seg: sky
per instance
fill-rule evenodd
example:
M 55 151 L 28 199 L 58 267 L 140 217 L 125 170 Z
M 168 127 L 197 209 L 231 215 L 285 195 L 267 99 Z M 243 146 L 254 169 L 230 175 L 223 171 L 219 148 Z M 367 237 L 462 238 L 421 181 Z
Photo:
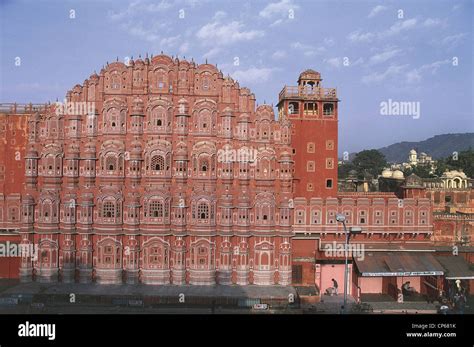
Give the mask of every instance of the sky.
M 268 1 L 216 0 L 162 0 L 152 1 L 88 0 L 78 1 L 42 0 L 18 1 L 0 0 L 0 102 L 41 102 L 63 100 L 67 91 L 101 69 L 106 62 L 160 53 L 181 57 L 201 63 L 208 61 L 253 91 L 259 104 L 265 103 L 276 105 L 279 93 L 284 85 L 295 85 L 299 74 L 309 67 L 321 73 L 324 87 L 337 88 L 339 100 L 339 153 L 382 147 L 399 141 L 419 141 L 438 134 L 474 132 L 473 95 L 473 1 L 422 0 L 414 1 L 322 1 L 272 0 Z M 403 112 L 397 112 L 396 106 L 409 105 Z

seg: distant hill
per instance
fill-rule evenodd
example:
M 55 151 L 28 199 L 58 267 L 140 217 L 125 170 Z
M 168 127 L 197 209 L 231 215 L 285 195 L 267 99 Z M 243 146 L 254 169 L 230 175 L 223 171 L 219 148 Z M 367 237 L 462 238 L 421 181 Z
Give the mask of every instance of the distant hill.
M 407 162 L 408 154 L 411 149 L 415 149 L 418 153 L 424 152 L 436 159 L 444 158 L 451 155 L 455 151 L 459 152 L 464 150 L 468 150 L 469 148 L 474 149 L 474 133 L 465 133 L 461 134 L 444 134 L 435 136 L 419 142 L 407 142 L 407 141 L 396 143 L 386 147 L 380 148 L 378 150 L 385 155 L 387 162 Z

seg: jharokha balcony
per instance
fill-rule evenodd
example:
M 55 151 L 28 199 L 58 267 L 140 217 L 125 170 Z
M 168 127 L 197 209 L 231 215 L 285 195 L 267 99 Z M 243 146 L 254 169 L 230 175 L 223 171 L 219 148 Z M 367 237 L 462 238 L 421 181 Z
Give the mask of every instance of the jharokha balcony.
M 322 99 L 333 100 L 337 99 L 337 92 L 336 88 L 313 87 L 309 85 L 303 86 L 285 86 L 279 94 L 279 101 L 289 98 L 314 99 Z

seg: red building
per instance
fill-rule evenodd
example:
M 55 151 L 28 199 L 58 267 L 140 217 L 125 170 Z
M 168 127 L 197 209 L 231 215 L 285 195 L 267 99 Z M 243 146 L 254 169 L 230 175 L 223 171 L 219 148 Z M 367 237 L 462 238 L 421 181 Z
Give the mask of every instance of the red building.
M 35 108 L 43 112 L 46 108 L 46 105 L 25 105 L 21 107 L 15 104 L 2 104 L 0 107 L 0 243 L 2 246 L 1 250 L 0 269 L 0 278 L 18 278 L 19 274 L 19 257 L 11 252 L 9 245 L 19 243 L 19 238 L 18 231 L 20 226 L 21 196 L 25 179 L 25 168 L 24 168 L 27 139 L 28 119 L 27 115 L 32 113 Z
M 110 64 L 67 93 L 66 102 L 22 116 L 21 137 L 24 168 L 8 177 L 17 181 L 3 188 L 0 222 L 2 230 L 17 230 L 16 240 L 23 245 L 37 245 L 39 251 L 21 256 L 20 280 L 111 283 L 184 284 L 301 285 L 315 287 L 321 292 L 330 287 L 332 278 L 343 284 L 343 257 L 338 250 L 345 240 L 344 229 L 335 219 L 337 213 L 345 214 L 348 226 L 357 225 L 364 231 L 351 242 L 364 244 L 374 252 L 400 251 L 415 252 L 431 246 L 433 234 L 433 203 L 424 186 L 408 180 L 398 193 L 345 193 L 337 191 L 338 99 L 336 89 L 323 87 L 320 73 L 312 70 L 302 72 L 295 87 L 285 86 L 279 95 L 277 121 L 270 105 L 255 106 L 255 96 L 229 77 L 225 77 L 213 66 L 160 56 L 132 61 L 127 65 L 118 62 Z M 350 294 L 355 295 L 365 289 L 380 292 L 390 284 L 396 286 L 401 279 L 365 279 L 351 261 Z M 3 147 L 5 172 L 18 163 L 12 161 L 11 148 Z M 419 276 L 412 281 L 422 290 L 422 282 Z M 12 136 L 9 132 L 1 137 L 8 139 Z
M 50 281 L 59 277 L 64 281 L 79 280 L 85 282 L 95 279 L 100 283 L 139 282 L 157 284 L 230 284 L 291 284 L 291 224 L 292 171 L 290 122 L 284 120 L 276 121 L 271 107 L 267 105 L 255 106 L 254 95 L 211 65 L 195 63 L 159 55 L 151 59 L 137 60 L 129 64 L 113 63 L 67 93 L 67 105 L 58 105 L 45 114 L 36 113 L 30 117 L 26 158 L 26 183 L 22 198 L 21 243 L 39 245 L 39 257 L 34 261 L 27 257 L 22 258 L 20 272 L 22 280 L 29 280 L 33 274 L 39 281 Z

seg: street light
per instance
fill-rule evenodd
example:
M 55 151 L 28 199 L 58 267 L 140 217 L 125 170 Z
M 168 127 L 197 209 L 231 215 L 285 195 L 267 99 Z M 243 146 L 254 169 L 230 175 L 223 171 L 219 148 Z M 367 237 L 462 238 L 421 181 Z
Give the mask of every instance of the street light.
M 344 214 L 338 214 L 340 213 L 336 214 L 336 221 L 343 224 L 343 227 L 346 235 L 345 248 L 345 262 L 344 285 L 344 294 L 343 313 L 346 313 L 347 297 L 347 291 L 348 271 L 348 247 L 351 234 L 359 234 L 362 232 L 362 228 L 358 227 L 350 227 L 348 232 L 345 224 L 346 218 Z

